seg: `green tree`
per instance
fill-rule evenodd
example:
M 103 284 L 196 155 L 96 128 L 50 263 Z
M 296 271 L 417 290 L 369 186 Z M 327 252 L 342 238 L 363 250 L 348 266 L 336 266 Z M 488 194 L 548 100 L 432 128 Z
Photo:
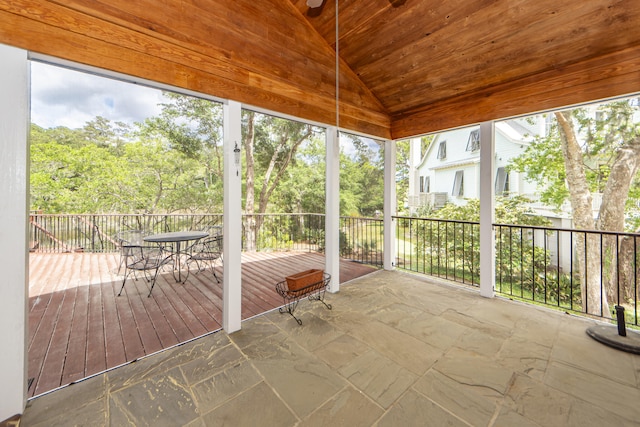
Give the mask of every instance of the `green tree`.
M 513 168 L 526 174 L 527 178 L 540 184 L 542 201 L 559 205 L 567 199 L 571 203 L 572 213 L 575 228 L 589 230 L 622 231 L 625 229 L 625 211 L 629 197 L 637 195 L 638 172 L 640 165 L 640 126 L 636 116 L 640 111 L 637 98 L 603 104 L 596 109 L 580 108 L 554 113 L 554 122 L 548 134 L 536 138 L 523 155 L 513 161 Z M 609 267 L 604 269 L 604 277 L 600 273 L 601 257 L 598 238 L 594 235 L 586 237 L 579 235 L 576 245 L 577 258 L 581 273 L 580 281 L 585 305 L 593 314 L 599 314 L 601 306 L 604 313 L 608 312 L 608 301 L 618 301 L 616 270 L 613 262 L 608 262 Z M 617 255 L 624 260 L 635 255 L 631 252 L 632 242 L 623 242 Z M 610 257 L 615 253 L 616 242 L 606 238 L 603 256 Z M 595 219 L 593 213 L 593 193 L 601 193 L 602 203 Z M 600 282 L 605 285 L 607 299 L 601 299 Z M 624 293 L 629 296 L 633 290 L 626 288 Z
M 296 153 L 300 146 L 314 136 L 319 130 L 315 129 L 310 125 L 261 114 L 245 110 L 243 116 L 243 142 L 246 170 L 245 168 L 245 249 L 250 251 L 256 249 L 256 239 L 263 222 L 262 214 L 266 212 L 272 196 L 286 175 L 289 168 L 296 160 Z
M 462 270 L 453 274 L 464 276 L 468 281 L 476 282 L 479 278 L 479 265 L 480 255 L 478 222 L 480 218 L 480 203 L 478 199 L 469 199 L 465 205 L 461 206 L 449 203 L 436 211 L 428 207 L 417 215 L 443 221 L 430 221 L 420 222 L 415 231 L 418 237 L 416 241 L 416 253 L 429 264 L 428 268 L 438 273 L 438 269 L 453 267 Z M 525 283 L 518 284 L 530 294 L 535 294 L 544 284 L 534 278 L 529 272 L 545 268 L 548 263 L 548 256 L 544 251 L 533 244 L 530 229 L 524 233 L 516 233 L 506 232 L 497 234 L 496 245 L 501 250 L 497 251 L 496 268 L 496 276 L 507 281 L 516 283 L 521 276 L 526 278 Z M 549 220 L 534 213 L 526 204 L 530 201 L 523 196 L 509 198 L 497 197 L 495 205 L 496 223 L 524 226 L 525 231 L 527 226 L 550 226 Z

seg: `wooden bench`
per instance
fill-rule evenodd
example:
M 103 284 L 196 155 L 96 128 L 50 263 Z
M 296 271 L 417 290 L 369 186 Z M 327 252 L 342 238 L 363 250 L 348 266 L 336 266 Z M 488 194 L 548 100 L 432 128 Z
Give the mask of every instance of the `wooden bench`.
M 331 304 L 327 304 L 324 300 L 326 290 L 330 282 L 331 275 L 323 272 L 320 280 L 315 281 L 297 289 L 291 290 L 286 279 L 276 284 L 275 288 L 278 294 L 283 297 L 284 305 L 278 309 L 280 313 L 288 313 L 294 318 L 299 325 L 302 325 L 302 321 L 294 315 L 296 309 L 300 300 L 306 297 L 311 301 L 321 301 L 330 311 L 332 308 Z

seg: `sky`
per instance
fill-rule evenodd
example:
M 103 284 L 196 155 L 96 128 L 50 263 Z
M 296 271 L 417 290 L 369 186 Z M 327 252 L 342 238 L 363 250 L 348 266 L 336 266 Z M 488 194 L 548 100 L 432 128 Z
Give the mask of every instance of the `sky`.
M 114 122 L 119 121 L 131 124 L 159 114 L 161 109 L 157 105 L 163 101 L 161 90 L 130 83 L 34 61 L 31 61 L 31 121 L 44 128 L 50 128 L 62 126 L 74 129 L 82 128 L 87 122 L 92 120 L 97 116 L 102 116 Z M 341 138 L 341 143 L 348 155 L 355 155 L 355 150 L 348 138 Z M 379 145 L 368 138 L 362 138 L 372 150 L 379 151 Z
M 82 127 L 96 116 L 102 116 L 112 121 L 122 121 L 130 124 L 158 114 L 160 110 L 158 103 L 162 101 L 162 95 L 160 90 L 71 70 L 38 62 L 31 61 L 31 122 L 45 128 L 63 126 L 75 129 Z

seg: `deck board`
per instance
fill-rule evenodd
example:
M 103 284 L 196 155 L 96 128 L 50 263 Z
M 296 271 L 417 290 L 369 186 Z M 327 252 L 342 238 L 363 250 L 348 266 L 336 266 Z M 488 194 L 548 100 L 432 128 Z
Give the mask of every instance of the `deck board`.
M 117 253 L 102 254 L 76 253 L 55 254 L 30 252 L 28 376 L 35 379 L 28 393 L 31 397 L 177 344 L 220 329 L 222 323 L 223 287 L 208 269 L 197 274 L 194 267 L 185 283 L 176 283 L 171 272 L 163 272 L 159 275 L 151 297 L 147 297 L 150 286 L 144 278 L 127 280 L 122 296 L 116 296 L 122 284 L 122 276 L 118 274 L 119 257 Z M 288 275 L 311 268 L 324 268 L 323 254 L 304 252 L 242 253 L 242 318 L 246 319 L 281 306 L 283 301 L 274 289 L 275 284 Z M 340 274 L 342 282 L 373 272 L 375 268 L 346 260 L 340 260 Z M 218 263 L 215 271 L 222 280 L 222 266 Z

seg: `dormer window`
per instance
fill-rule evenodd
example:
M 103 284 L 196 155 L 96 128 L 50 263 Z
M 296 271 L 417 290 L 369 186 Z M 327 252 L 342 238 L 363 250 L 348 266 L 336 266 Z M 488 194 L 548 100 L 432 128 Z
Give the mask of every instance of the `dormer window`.
M 480 131 L 481 130 L 478 129 L 471 131 L 467 145 L 466 150 L 467 151 L 471 152 L 476 151 L 480 149 Z
M 437 158 L 442 160 L 445 159 L 446 159 L 446 140 L 439 143 Z

